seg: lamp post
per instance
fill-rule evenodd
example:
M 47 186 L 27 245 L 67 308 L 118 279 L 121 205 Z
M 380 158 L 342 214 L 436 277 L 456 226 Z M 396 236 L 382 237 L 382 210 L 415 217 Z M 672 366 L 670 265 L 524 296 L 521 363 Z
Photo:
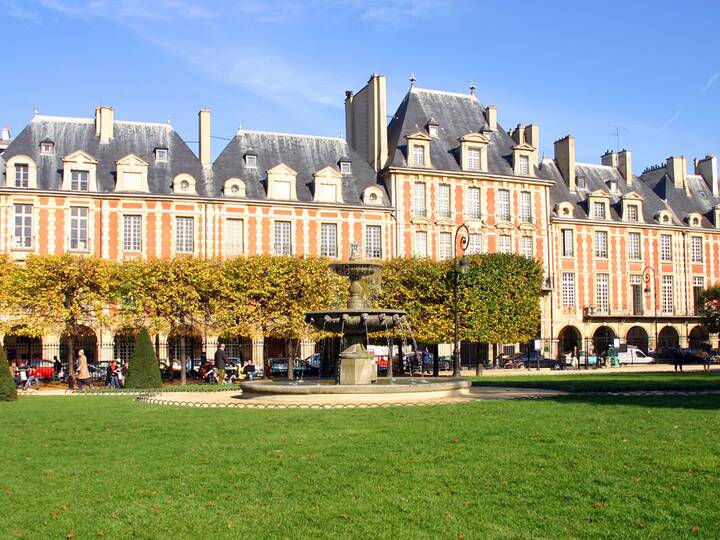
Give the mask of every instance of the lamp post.
M 460 273 L 467 271 L 468 265 L 468 259 L 463 255 L 469 244 L 469 230 L 466 224 L 463 223 L 457 227 L 454 235 L 453 252 L 454 265 L 453 270 L 453 304 L 454 326 L 453 376 L 455 378 L 460 377 L 460 357 L 459 326 L 459 314 L 458 299 L 459 277 Z M 459 238 L 462 258 L 458 259 L 457 247 Z M 464 231 L 464 235 L 459 234 Z
M 651 273 L 652 275 L 652 280 L 654 307 L 654 325 L 655 341 L 654 346 L 655 354 L 658 355 L 658 316 L 657 312 L 658 308 L 657 295 L 656 273 L 654 268 L 650 266 L 646 266 L 643 270 L 642 276 L 645 283 L 644 293 L 649 294 L 650 292 L 650 285 Z

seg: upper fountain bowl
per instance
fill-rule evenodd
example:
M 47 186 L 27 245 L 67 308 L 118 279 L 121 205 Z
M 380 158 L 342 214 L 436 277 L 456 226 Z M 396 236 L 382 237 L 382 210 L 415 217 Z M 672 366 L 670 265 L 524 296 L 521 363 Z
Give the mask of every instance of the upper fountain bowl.
M 331 269 L 338 275 L 349 277 L 351 281 L 356 281 L 364 277 L 370 276 L 376 273 L 382 266 L 380 263 L 366 261 L 353 260 L 349 261 L 335 262 L 330 264 Z

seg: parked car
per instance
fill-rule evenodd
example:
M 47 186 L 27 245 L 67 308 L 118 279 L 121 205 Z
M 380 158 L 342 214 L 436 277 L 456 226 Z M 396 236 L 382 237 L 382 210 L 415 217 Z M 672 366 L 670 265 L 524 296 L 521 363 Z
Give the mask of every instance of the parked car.
M 564 362 L 553 358 L 547 358 L 541 355 L 540 351 L 530 351 L 528 352 L 517 353 L 507 356 L 500 356 L 500 365 L 505 368 L 535 368 L 539 367 L 544 368 L 551 368 L 560 369 L 564 367 Z
M 52 361 L 41 359 L 34 359 L 29 361 L 29 365 L 37 369 L 42 380 L 52 380 L 54 373 L 54 365 Z
M 651 356 L 647 355 L 641 350 L 633 346 L 627 346 L 627 350 L 618 352 L 617 355 L 620 364 L 643 364 L 654 363 L 655 359 Z

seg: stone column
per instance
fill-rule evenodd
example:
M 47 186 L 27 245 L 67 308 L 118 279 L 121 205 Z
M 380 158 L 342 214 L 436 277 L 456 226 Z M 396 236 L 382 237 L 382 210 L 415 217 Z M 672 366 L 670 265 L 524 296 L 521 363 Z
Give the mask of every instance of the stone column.
M 42 358 L 46 360 L 52 361 L 54 356 L 59 356 L 60 352 L 60 336 L 54 335 L 48 335 L 42 337 Z
M 214 357 L 214 354 L 218 344 L 219 339 L 219 335 L 205 335 L 205 341 L 203 345 L 203 350 L 207 359 L 210 359 Z
M 100 339 L 98 343 L 98 358 L 99 362 L 109 362 L 115 359 L 114 356 L 114 333 L 107 331 L 99 333 Z
M 252 338 L 252 358 L 253 364 L 257 367 L 264 366 L 264 338 Z
M 159 350 L 158 359 L 162 362 L 166 362 L 169 366 L 168 357 L 167 343 L 168 341 L 168 334 L 164 333 L 159 333 Z M 155 339 L 153 339 L 153 347 L 155 344 Z
M 305 340 L 301 340 L 300 345 L 300 358 L 305 359 L 314 354 L 315 350 L 315 341 L 307 339 Z

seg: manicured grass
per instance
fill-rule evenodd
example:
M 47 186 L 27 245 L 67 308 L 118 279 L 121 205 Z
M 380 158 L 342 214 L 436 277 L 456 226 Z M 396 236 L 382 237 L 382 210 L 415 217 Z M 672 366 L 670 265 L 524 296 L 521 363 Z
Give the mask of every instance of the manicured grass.
M 359 410 L 268 410 L 190 409 L 139 404 L 127 396 L 85 397 L 21 397 L 17 403 L 0 403 L 0 538 L 132 537 L 157 538 L 597 538 L 720 538 L 720 395 L 684 397 L 631 397 L 575 396 L 539 401 L 490 401 L 459 405 Z
M 720 372 L 715 367 L 715 371 L 708 373 L 698 371 L 677 373 L 673 372 L 647 373 L 576 373 L 557 375 L 547 375 L 488 377 L 469 377 L 473 382 L 473 386 L 538 388 L 563 390 L 573 392 L 603 392 L 626 391 L 659 390 L 720 390 Z

